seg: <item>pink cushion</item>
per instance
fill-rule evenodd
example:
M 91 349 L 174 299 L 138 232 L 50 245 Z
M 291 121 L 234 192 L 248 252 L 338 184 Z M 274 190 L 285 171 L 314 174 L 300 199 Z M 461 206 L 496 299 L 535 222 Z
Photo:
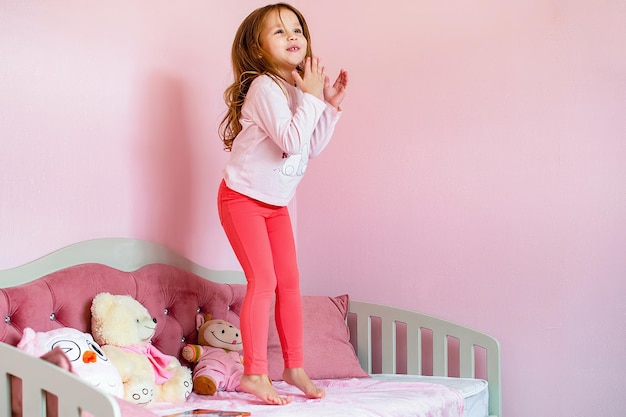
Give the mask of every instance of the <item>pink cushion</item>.
M 345 321 L 349 305 L 349 298 L 347 294 L 335 297 L 319 296 L 303 296 L 304 343 L 305 369 L 310 378 L 315 379 L 368 377 L 367 373 L 360 367 L 355 351 L 349 340 L 349 331 Z M 272 311 L 269 330 L 268 349 L 269 375 L 272 380 L 282 380 L 282 374 L 284 369 L 282 353 Z

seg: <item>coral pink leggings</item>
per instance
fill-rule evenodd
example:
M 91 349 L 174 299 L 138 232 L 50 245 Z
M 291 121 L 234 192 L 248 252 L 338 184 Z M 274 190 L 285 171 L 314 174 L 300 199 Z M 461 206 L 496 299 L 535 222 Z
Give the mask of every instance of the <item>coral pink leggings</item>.
M 267 347 L 270 310 L 274 295 L 276 294 L 275 312 L 276 324 L 283 354 L 285 368 L 296 368 L 303 367 L 303 351 L 302 306 L 295 246 L 291 223 L 287 207 L 272 206 L 253 199 L 229 189 L 223 180 L 218 191 L 218 210 L 221 223 L 246 276 L 247 288 L 241 311 L 240 322 L 244 354 L 244 373 L 249 374 L 268 374 Z

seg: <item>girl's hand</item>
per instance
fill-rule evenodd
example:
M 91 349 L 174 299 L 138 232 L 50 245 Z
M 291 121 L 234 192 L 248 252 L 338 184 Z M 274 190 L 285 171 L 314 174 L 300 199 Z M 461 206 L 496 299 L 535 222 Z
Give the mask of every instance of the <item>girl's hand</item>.
M 325 76 L 324 90 L 323 88 L 324 99 L 330 104 L 337 109 L 339 109 L 339 106 L 344 99 L 348 83 L 348 73 L 342 68 L 336 80 L 332 86 L 331 86 L 329 77 Z
M 326 81 L 326 77 L 324 72 L 324 68 L 321 64 L 319 58 L 315 57 L 307 57 L 304 63 L 304 74 L 302 78 L 297 70 L 293 70 L 292 75 L 297 85 L 303 92 L 311 94 L 321 99 L 324 97 L 324 88 Z

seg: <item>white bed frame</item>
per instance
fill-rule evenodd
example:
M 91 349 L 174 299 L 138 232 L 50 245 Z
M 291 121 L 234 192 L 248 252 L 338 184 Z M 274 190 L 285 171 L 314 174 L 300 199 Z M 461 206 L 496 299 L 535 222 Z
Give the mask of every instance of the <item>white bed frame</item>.
M 406 324 L 406 374 L 421 375 L 423 371 L 421 334 L 423 328 L 432 331 L 433 376 L 448 376 L 448 338 L 458 339 L 460 377 L 476 378 L 476 359 L 475 351 L 477 347 L 485 351 L 489 397 L 489 412 L 492 417 L 501 416 L 500 346 L 493 337 L 450 322 L 412 311 L 359 301 L 350 301 L 350 314 L 357 319 L 356 351 L 361 365 L 366 372 L 373 373 L 373 341 L 372 320 L 380 321 L 382 365 L 382 374 L 397 374 L 397 333 L 398 323 Z M 23 417 L 46 416 L 45 403 L 45 392 L 53 393 L 59 400 L 59 416 L 81 416 L 80 410 L 86 410 L 95 417 L 121 417 L 119 406 L 114 398 L 97 390 L 60 368 L 26 354 L 7 344 L 0 343 L 0 416 L 11 416 L 9 374 L 23 379 Z M 209 270 L 158 244 L 127 238 L 107 238 L 87 241 L 68 246 L 25 265 L 11 269 L 0 271 L 0 288 L 23 284 L 55 271 L 71 266 L 84 263 L 100 263 L 125 271 L 133 271 L 144 265 L 152 263 L 165 263 L 185 269 L 210 280 L 221 283 L 246 283 L 242 272 Z

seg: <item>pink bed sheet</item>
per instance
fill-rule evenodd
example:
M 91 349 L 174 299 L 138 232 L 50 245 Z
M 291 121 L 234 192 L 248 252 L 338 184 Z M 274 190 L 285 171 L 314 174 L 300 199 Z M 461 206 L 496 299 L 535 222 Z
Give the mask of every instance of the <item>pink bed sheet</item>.
M 326 397 L 320 401 L 304 398 L 297 389 L 283 382 L 274 382 L 278 394 L 293 396 L 293 402 L 284 406 L 273 406 L 261 404 L 253 395 L 242 393 L 220 392 L 213 396 L 191 395 L 185 404 L 156 404 L 149 410 L 159 416 L 164 416 L 177 412 L 199 408 L 207 408 L 225 410 L 248 411 L 254 417 L 280 417 L 284 416 L 315 417 L 377 416 L 382 417 L 459 417 L 463 416 L 464 399 L 458 391 L 442 385 L 413 382 L 402 382 L 382 381 L 366 378 L 362 379 L 328 380 L 318 380 L 318 384 L 326 389 Z M 124 417 L 136 417 L 131 414 L 124 414 Z

